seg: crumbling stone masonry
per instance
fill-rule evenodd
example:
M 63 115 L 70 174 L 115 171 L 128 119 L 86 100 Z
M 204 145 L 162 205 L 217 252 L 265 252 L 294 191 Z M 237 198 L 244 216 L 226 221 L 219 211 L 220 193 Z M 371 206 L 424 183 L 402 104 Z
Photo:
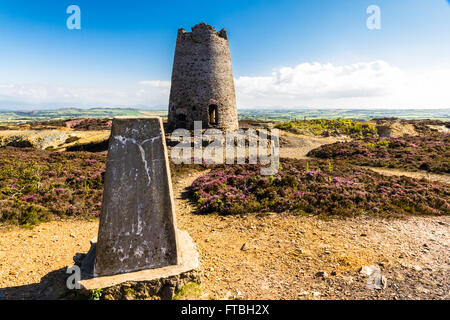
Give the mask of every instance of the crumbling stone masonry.
M 179 29 L 177 38 L 172 77 L 172 82 L 169 105 L 168 129 L 183 128 L 192 130 L 194 126 L 194 121 L 202 121 L 203 128 L 218 128 L 224 130 L 229 129 L 233 130 L 238 129 L 238 121 L 234 82 L 227 34 L 225 28 L 218 32 L 211 26 L 204 23 L 192 27 L 192 32 L 187 32 L 183 29 Z

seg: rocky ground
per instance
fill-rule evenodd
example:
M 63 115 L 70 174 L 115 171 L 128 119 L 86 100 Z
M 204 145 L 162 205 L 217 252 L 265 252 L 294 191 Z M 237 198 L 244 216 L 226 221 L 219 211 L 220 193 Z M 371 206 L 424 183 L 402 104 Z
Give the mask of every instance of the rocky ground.
M 59 129 L 55 130 L 31 130 L 27 131 L 15 130 L 0 130 L 0 147 L 10 146 L 17 147 L 29 147 L 46 150 L 62 151 L 79 146 L 86 146 L 100 144 L 108 140 L 110 134 L 110 130 L 94 131 L 85 131 L 66 129 Z
M 197 215 L 187 196 L 186 188 L 202 173 L 192 172 L 175 178 L 174 185 L 177 208 L 178 228 L 188 231 L 200 248 L 203 276 L 200 293 L 196 298 L 205 299 L 450 299 L 449 260 L 449 244 L 450 217 L 408 217 L 401 219 L 382 219 L 375 217 L 363 217 L 348 219 L 332 219 L 326 220 L 311 216 L 295 216 L 288 213 L 276 214 L 235 216 Z M 0 226 L 0 299 L 39 299 L 64 297 L 65 268 L 73 263 L 72 258 L 76 252 L 88 252 L 89 240 L 97 235 L 98 221 L 73 220 L 44 223 L 30 230 L 17 227 Z M 298 141 L 293 138 L 286 137 L 285 156 L 303 157 L 317 143 L 331 143 L 327 141 Z M 380 270 L 370 277 L 360 272 L 361 267 L 376 265 Z M 374 279 L 380 281 L 380 289 L 371 289 L 368 285 Z
M 177 197 L 177 211 L 179 227 L 188 231 L 201 248 L 204 279 L 202 286 L 206 296 L 217 299 L 228 298 L 257 299 L 426 299 L 448 299 L 450 286 L 448 277 L 449 265 L 448 251 L 450 243 L 448 235 L 450 223 L 449 217 L 411 217 L 404 219 L 390 219 L 368 218 L 320 220 L 314 217 L 302 217 L 285 214 L 222 217 L 214 215 L 192 215 L 189 200 Z M 380 290 L 369 290 L 366 285 L 368 278 L 359 272 L 360 267 L 377 264 L 387 280 L 387 288 Z M 189 185 L 194 176 L 181 181 L 176 188 L 178 195 L 182 194 L 183 185 Z
M 350 138 L 344 136 L 340 137 L 321 137 L 296 134 L 288 132 L 283 131 L 281 132 L 280 143 L 281 146 L 280 151 L 280 158 L 304 159 L 308 158 L 306 155 L 309 151 L 319 147 L 325 144 L 331 144 L 337 142 L 344 142 L 350 140 Z

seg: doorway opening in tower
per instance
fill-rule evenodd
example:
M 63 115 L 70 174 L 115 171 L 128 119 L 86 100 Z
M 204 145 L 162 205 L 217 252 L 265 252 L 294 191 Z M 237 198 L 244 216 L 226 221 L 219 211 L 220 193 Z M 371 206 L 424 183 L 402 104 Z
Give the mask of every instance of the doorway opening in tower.
M 177 117 L 177 122 L 176 124 L 178 128 L 186 129 L 186 115 L 184 114 L 178 114 Z
M 209 108 L 209 124 L 212 125 L 217 125 L 218 121 L 217 116 L 217 109 L 218 109 L 217 105 L 210 105 Z

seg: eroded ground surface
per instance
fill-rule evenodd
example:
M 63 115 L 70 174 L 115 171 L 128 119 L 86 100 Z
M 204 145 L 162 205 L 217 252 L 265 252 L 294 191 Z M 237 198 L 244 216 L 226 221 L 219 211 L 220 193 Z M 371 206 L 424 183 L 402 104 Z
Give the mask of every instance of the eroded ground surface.
M 366 218 L 321 220 L 315 217 L 295 216 L 288 214 L 256 215 L 223 217 L 215 215 L 192 215 L 189 201 L 177 197 L 177 212 L 179 227 L 188 231 L 200 247 L 204 277 L 202 285 L 205 296 L 216 299 L 231 298 L 256 299 L 448 299 L 450 286 L 448 275 L 450 262 L 448 258 L 450 217 L 410 217 L 403 219 L 382 219 L 375 217 Z M 387 288 L 382 290 L 371 290 L 366 287 L 367 278 L 358 273 L 362 266 L 378 264 L 387 280 Z M 176 194 L 180 195 L 184 185 L 189 185 L 195 176 L 191 176 L 177 184 Z M 326 273 L 324 278 L 319 272 Z
M 73 257 L 76 252 L 87 252 L 90 247 L 90 239 L 97 235 L 98 221 L 89 221 L 73 220 L 46 223 L 37 226 L 31 230 L 18 227 L 0 227 L 0 298 L 13 299 L 36 299 L 57 298 L 65 292 L 66 267 L 73 265 Z
M 30 130 L 26 131 L 20 130 L 0 130 L 0 147 L 9 146 L 26 147 L 30 147 L 45 150 L 64 151 L 64 150 L 78 146 L 101 144 L 108 140 L 110 134 L 110 130 L 92 131 L 86 131 L 74 130 L 67 128 L 61 128 L 63 129 L 51 130 Z
M 280 157 L 283 158 L 306 159 L 307 158 L 306 154 L 313 149 L 320 147 L 322 145 L 351 140 L 347 137 L 330 137 L 312 136 L 296 134 L 284 131 L 280 131 L 281 134 L 280 141 L 281 146 L 280 151 Z

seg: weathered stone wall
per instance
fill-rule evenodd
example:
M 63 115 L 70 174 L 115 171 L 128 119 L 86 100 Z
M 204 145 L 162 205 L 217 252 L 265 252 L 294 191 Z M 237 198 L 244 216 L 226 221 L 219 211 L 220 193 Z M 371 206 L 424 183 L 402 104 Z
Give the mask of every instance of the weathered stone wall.
M 172 84 L 169 105 L 169 115 L 168 124 L 170 129 L 182 127 L 193 129 L 194 121 L 202 121 L 203 128 L 210 127 L 216 127 L 222 129 L 238 129 L 238 122 L 233 75 L 228 41 L 225 29 L 218 32 L 211 26 L 202 23 L 193 27 L 191 32 L 187 32 L 183 29 L 179 29 L 177 39 L 172 76 Z M 210 122 L 210 108 L 215 110 L 215 122 Z

